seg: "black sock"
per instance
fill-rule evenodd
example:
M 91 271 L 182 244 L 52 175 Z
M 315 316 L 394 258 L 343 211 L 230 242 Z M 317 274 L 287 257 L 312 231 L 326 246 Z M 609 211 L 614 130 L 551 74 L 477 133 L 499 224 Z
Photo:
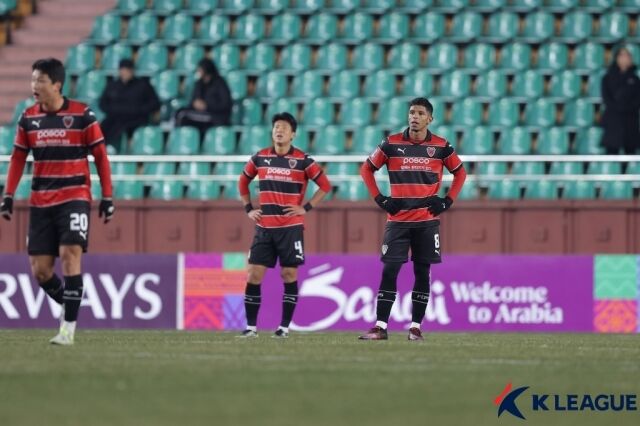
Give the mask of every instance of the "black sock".
M 415 284 L 412 293 L 412 322 L 419 323 L 423 321 L 428 303 L 430 294 L 430 264 L 414 263 Z
M 245 296 L 244 300 L 246 315 L 247 322 L 247 326 L 256 326 L 258 313 L 260 307 L 261 299 L 261 287 L 259 284 L 255 284 L 247 283 L 245 291 Z
M 289 283 L 284 283 L 283 306 L 281 326 L 287 328 L 291 321 L 297 304 L 298 296 L 298 285 L 297 281 Z
M 381 321 L 387 323 L 389 319 L 391 310 L 396 298 L 397 279 L 402 263 L 384 263 L 382 278 L 378 294 L 376 311 L 377 315 L 377 321 Z
M 47 281 L 43 283 L 39 283 L 40 287 L 45 291 L 47 295 L 57 302 L 59 304 L 63 304 L 63 296 L 64 286 L 62 282 L 59 277 L 54 273 L 53 276 Z
M 73 276 L 64 276 L 65 283 L 64 294 L 63 296 L 65 308 L 65 321 L 72 322 L 77 320 L 78 314 L 83 292 L 83 286 L 82 275 L 77 275 Z

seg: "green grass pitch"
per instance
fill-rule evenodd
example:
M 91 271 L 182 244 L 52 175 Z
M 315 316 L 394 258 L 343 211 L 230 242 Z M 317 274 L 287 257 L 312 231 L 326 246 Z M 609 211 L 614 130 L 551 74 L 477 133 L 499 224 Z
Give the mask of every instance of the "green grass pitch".
M 526 422 L 506 414 L 499 418 L 493 400 L 510 380 L 514 387 L 529 386 L 539 393 L 640 393 L 640 335 L 545 334 L 429 334 L 423 343 L 408 342 L 404 333 L 392 333 L 388 342 L 364 342 L 356 340 L 357 333 L 294 334 L 286 341 L 272 339 L 267 331 L 254 340 L 239 340 L 229 333 L 158 331 L 78 331 L 74 347 L 51 347 L 47 342 L 56 330 L 0 330 L 0 425 L 280 425 L 508 425 L 516 424 L 609 425 L 640 425 L 640 411 L 620 413 L 532 413 L 529 397 L 518 399 L 518 405 L 527 418 Z

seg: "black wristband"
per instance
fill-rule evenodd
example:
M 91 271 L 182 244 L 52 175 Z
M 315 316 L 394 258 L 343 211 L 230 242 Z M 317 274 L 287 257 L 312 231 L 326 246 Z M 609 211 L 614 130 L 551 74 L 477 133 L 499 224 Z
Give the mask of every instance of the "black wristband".
M 247 214 L 251 212 L 253 209 L 253 207 L 251 203 L 247 203 L 249 204 L 245 204 L 244 208 Z
M 308 201 L 303 207 L 306 212 L 310 211 L 313 207 Z

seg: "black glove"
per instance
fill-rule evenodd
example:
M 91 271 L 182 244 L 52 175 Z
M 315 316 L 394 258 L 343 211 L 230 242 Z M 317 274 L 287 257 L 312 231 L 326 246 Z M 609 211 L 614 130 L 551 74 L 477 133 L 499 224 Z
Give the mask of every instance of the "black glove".
M 453 201 L 449 196 L 442 198 L 437 196 L 425 197 L 425 205 L 431 214 L 437 216 L 444 212 L 450 208 L 453 202 Z
M 5 196 L 0 204 L 0 213 L 4 219 L 10 221 L 12 216 L 13 210 L 13 198 L 9 196 Z
M 112 199 L 106 198 L 100 201 L 99 208 L 99 216 L 101 219 L 104 215 L 104 223 L 109 222 L 113 217 L 115 209 Z
M 391 197 L 384 196 L 380 194 L 375 197 L 375 201 L 379 207 L 387 212 L 392 215 L 397 214 L 401 209 L 401 204 L 398 200 Z

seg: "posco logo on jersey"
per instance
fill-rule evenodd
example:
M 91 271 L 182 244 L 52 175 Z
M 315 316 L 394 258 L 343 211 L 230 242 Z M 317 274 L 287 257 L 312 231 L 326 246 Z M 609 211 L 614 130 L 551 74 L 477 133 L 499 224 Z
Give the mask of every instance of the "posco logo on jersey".
M 37 133 L 37 138 L 40 139 L 52 137 L 66 137 L 66 130 L 62 129 L 46 129 L 44 130 L 39 130 Z
M 408 157 L 403 159 L 403 165 L 406 164 L 428 164 L 429 160 L 428 158 L 410 157 Z
M 267 174 L 287 175 L 291 175 L 291 171 L 290 169 L 276 168 L 271 167 L 267 168 Z

